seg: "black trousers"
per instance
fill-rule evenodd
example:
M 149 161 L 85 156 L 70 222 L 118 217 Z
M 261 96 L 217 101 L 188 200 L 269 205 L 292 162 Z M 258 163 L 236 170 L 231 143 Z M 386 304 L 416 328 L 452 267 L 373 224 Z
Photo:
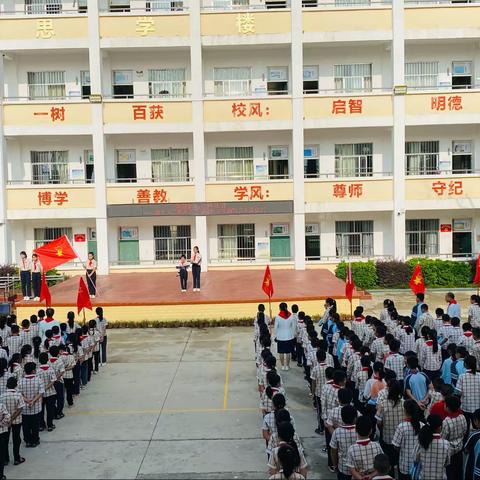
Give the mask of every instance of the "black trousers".
M 22 428 L 22 423 L 13 425 L 9 429 L 7 433 L 7 440 L 5 446 L 5 453 L 3 458 L 6 462 L 10 461 L 9 454 L 9 444 L 10 434 L 12 434 L 13 450 L 13 456 L 15 461 L 20 460 L 20 453 L 21 437 L 20 433 Z
M 96 272 L 87 269 L 87 276 L 86 281 L 88 288 L 89 294 L 92 295 L 96 295 Z
M 5 432 L 0 434 L 0 478 L 2 478 L 4 473 L 4 464 L 6 461 L 5 452 L 7 448 L 8 450 L 8 432 Z
M 79 362 L 77 362 L 73 369 L 73 394 L 77 395 L 80 393 L 81 377 L 81 367 Z
M 303 347 L 301 343 L 297 342 L 296 345 L 296 353 L 297 365 L 303 365 L 305 356 L 304 355 L 304 351 Z
M 337 472 L 337 480 L 351 480 L 352 478 L 352 476 L 351 475 L 347 475 L 342 473 L 338 471 Z
M 96 352 L 93 352 L 94 368 L 95 372 L 97 372 L 99 371 L 100 357 L 100 350 Z
M 463 452 L 461 451 L 450 457 L 450 464 L 446 468 L 447 480 L 460 480 L 463 476 Z
M 53 421 L 56 414 L 56 395 L 52 395 L 48 397 L 44 397 L 43 401 L 42 410 L 40 421 L 40 426 L 44 428 L 46 427 L 50 428 L 54 426 Z M 46 414 L 46 423 L 45 420 L 45 412 Z
M 31 272 L 29 271 L 20 271 L 20 277 L 21 283 L 22 293 L 24 297 L 30 297 L 31 295 Z
M 107 361 L 107 336 L 106 334 L 103 338 L 103 340 L 100 344 L 101 348 L 101 361 L 102 363 L 106 363 Z
M 317 415 L 317 427 L 319 430 L 323 430 L 325 428 L 323 419 L 322 418 L 322 411 L 320 397 L 319 397 L 315 395 L 315 403 Z
M 67 402 L 69 406 L 73 406 L 74 383 L 74 379 L 72 378 L 64 378 L 64 383 L 66 395 Z
M 194 288 L 200 288 L 201 267 L 201 266 L 197 264 L 192 264 L 193 287 Z
M 41 289 L 41 273 L 39 272 L 34 272 L 31 277 L 32 283 L 33 296 L 36 297 L 40 297 Z
M 180 283 L 182 291 L 187 289 L 188 277 L 188 272 L 185 270 L 180 270 L 179 274 L 180 278 Z
M 26 444 L 33 444 L 39 442 L 39 423 L 42 419 L 41 414 L 22 415 L 22 424 L 23 434 L 24 440 Z
M 65 397 L 65 393 L 64 384 L 61 382 L 57 381 L 54 385 L 57 394 L 56 395 L 55 408 L 55 416 L 59 416 L 59 415 L 63 414 L 64 405 Z
M 91 379 L 92 374 L 93 370 L 93 357 L 87 360 L 87 381 L 89 382 Z
M 328 430 L 326 427 L 324 432 L 325 436 L 326 445 L 328 461 L 328 466 L 333 466 L 333 464 L 331 456 L 331 450 L 330 443 L 332 436 Z

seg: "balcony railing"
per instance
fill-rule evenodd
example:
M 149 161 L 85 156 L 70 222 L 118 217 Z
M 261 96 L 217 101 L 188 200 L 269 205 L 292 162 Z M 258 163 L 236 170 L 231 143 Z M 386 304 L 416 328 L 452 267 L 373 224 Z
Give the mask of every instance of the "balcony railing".
M 290 0 L 267 0 L 262 4 L 250 4 L 250 0 L 203 0 L 202 7 L 201 7 L 203 11 L 211 11 L 215 12 L 220 11 L 254 10 L 257 11 L 261 10 L 282 9 L 290 8 Z
M 251 182 L 266 181 L 279 181 L 292 180 L 292 176 L 288 174 L 284 175 L 256 175 L 236 174 L 238 175 L 212 176 L 206 177 L 206 181 L 213 183 L 220 182 L 237 182 L 239 181 L 245 182 L 253 181 Z
M 307 174 L 303 177 L 310 180 L 316 179 L 321 180 L 341 179 L 343 180 L 351 178 L 352 179 L 362 178 L 362 181 L 371 178 L 388 177 L 392 177 L 393 173 L 389 171 L 381 172 L 373 171 L 368 175 L 344 176 L 340 176 L 336 173 L 333 172 L 329 173 Z
M 126 0 L 123 2 L 118 2 L 110 4 L 107 8 L 102 8 L 100 13 L 131 13 L 135 14 L 150 13 L 160 13 L 165 14 L 172 13 L 174 14 L 184 12 L 189 10 L 188 0 L 146 0 L 144 6 L 138 6 L 132 7 L 130 4 L 130 0 Z M 197 1 L 199 0 L 192 0 Z
M 302 7 L 307 10 L 313 8 L 323 8 L 327 9 L 338 8 L 359 8 L 380 7 L 391 6 L 393 0 L 302 0 Z
M 156 184 L 162 184 L 167 183 L 171 184 L 175 183 L 184 184 L 189 184 L 193 183 L 194 179 L 193 177 L 173 176 L 165 177 L 162 179 L 152 177 L 148 178 L 113 178 L 107 179 L 107 183 L 112 184 L 149 184 L 147 183 Z
M 38 187 L 54 185 L 90 185 L 94 184 L 94 179 L 83 179 L 63 178 L 58 180 L 52 179 L 48 181 L 40 181 L 43 179 L 34 179 L 12 180 L 8 180 L 6 185 L 13 186 L 29 186 Z
M 15 10 L 0 10 L 0 17 L 4 15 L 20 16 L 25 15 L 46 16 L 55 15 L 65 15 L 86 14 L 88 10 L 87 5 L 87 1 L 68 0 L 58 0 L 55 2 L 44 0 L 33 0 L 30 2 L 24 2 L 23 5 L 16 5 L 17 9 Z

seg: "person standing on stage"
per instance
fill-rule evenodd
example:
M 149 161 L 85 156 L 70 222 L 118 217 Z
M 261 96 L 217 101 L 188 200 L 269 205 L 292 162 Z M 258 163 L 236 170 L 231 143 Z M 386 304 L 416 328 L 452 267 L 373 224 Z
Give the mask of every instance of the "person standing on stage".
M 23 300 L 29 300 L 31 295 L 31 263 L 27 256 L 26 251 L 21 251 L 20 254 L 20 265 L 19 263 L 21 285 L 23 297 Z
M 38 258 L 37 254 L 33 253 L 32 256 L 31 279 L 32 279 L 33 301 L 40 301 L 41 285 L 42 266 Z
M 182 293 L 187 291 L 188 275 L 188 270 L 189 264 L 186 259 L 185 255 L 181 255 L 179 262 L 176 268 L 177 268 L 180 279 L 180 284 Z
M 194 246 L 192 255 L 191 260 L 192 267 L 193 285 L 193 291 L 200 291 L 200 285 L 201 267 L 202 257 L 199 251 L 198 246 Z
M 88 289 L 91 298 L 95 298 L 97 289 L 96 288 L 96 275 L 97 263 L 94 257 L 94 253 L 89 251 L 88 255 L 88 259 L 86 263 L 86 277 Z

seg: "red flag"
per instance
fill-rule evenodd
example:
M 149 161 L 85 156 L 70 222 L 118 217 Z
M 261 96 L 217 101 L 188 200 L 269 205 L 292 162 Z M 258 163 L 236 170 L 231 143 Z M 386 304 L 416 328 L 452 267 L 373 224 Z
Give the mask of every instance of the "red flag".
M 79 287 L 77 297 L 77 309 L 79 314 L 83 308 L 86 308 L 92 310 L 92 307 L 90 297 L 87 286 L 83 277 L 81 275 L 79 282 Z
M 42 274 L 42 279 L 40 297 L 40 302 L 45 301 L 46 305 L 46 307 L 51 307 L 52 304 L 51 299 L 51 295 L 46 278 L 45 270 Z
M 77 258 L 77 255 L 73 249 L 66 235 L 61 237 L 32 251 L 38 255 L 44 271 L 46 272 L 54 268 Z
M 411 278 L 409 282 L 410 287 L 414 294 L 423 293 L 425 293 L 425 284 L 420 265 L 418 262 L 414 270 Z
M 274 291 L 272 278 L 270 270 L 269 265 L 267 265 L 265 271 L 263 280 L 262 284 L 262 288 L 266 295 L 270 298 L 273 296 Z
M 476 271 L 475 276 L 472 282 L 478 285 L 480 284 L 480 255 L 479 253 L 476 264 Z
M 351 302 L 353 297 L 353 292 L 355 288 L 352 271 L 351 265 L 349 262 L 347 269 L 346 281 L 345 290 L 345 295 L 347 299 Z

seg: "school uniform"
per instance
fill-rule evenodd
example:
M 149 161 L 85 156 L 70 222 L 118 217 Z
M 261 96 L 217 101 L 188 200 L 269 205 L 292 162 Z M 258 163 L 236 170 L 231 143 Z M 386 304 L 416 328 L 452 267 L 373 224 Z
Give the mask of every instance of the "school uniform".
M 0 402 L 0 478 L 3 478 L 4 470 L 4 465 L 6 461 L 5 453 L 8 448 L 8 433 L 9 425 L 11 418 L 9 413 L 4 404 Z
M 265 412 L 268 413 L 272 412 L 274 409 L 272 400 L 273 398 L 276 394 L 283 394 L 286 400 L 286 393 L 283 387 L 271 387 L 272 391 L 273 391 L 272 398 L 269 398 L 267 394 L 265 389 L 262 393 L 262 394 L 260 402 L 260 409 Z
M 22 292 L 24 299 L 29 299 L 31 296 L 31 261 L 27 258 L 25 259 L 21 258 L 19 265 L 21 285 Z
M 92 371 L 98 372 L 99 370 L 100 358 L 100 345 L 101 335 L 99 331 L 95 329 L 94 333 L 90 332 L 89 331 L 90 339 L 90 340 L 93 345 L 92 356 L 93 366 L 93 370 Z
M 268 467 L 272 469 L 279 470 L 281 469 L 281 465 L 278 459 L 278 451 L 280 447 L 285 442 L 280 442 L 279 446 L 275 447 L 273 450 L 268 463 Z M 303 452 L 303 448 L 300 444 L 300 447 L 298 448 L 300 457 L 300 464 L 297 468 L 296 471 L 307 468 L 308 465 Z M 298 442 L 296 446 L 298 447 Z
M 266 450 L 267 456 L 270 456 L 273 450 L 279 444 L 277 426 L 275 418 L 275 412 L 268 412 L 263 418 L 262 425 L 262 431 L 268 431 L 270 434 L 270 438 L 267 444 Z M 290 421 L 291 425 L 295 428 L 295 423 L 294 418 L 290 415 Z
M 56 375 L 54 369 L 48 365 L 40 365 L 38 372 L 39 378 L 41 379 L 44 386 L 43 401 L 42 413 L 40 417 L 40 427 L 43 428 L 47 427 L 52 428 L 54 427 L 53 422 L 56 412 L 56 392 L 55 387 Z M 46 412 L 46 425 L 45 422 L 45 410 Z
M 192 271 L 193 283 L 193 289 L 197 289 L 200 290 L 201 265 L 202 261 L 202 257 L 200 253 L 194 253 L 191 258 Z
M 398 339 L 400 342 L 400 346 L 399 353 L 404 354 L 409 351 L 415 351 L 415 335 L 413 332 L 409 334 L 406 331 L 404 327 L 402 327 L 398 335 Z
M 324 428 L 324 422 L 322 416 L 322 410 L 321 399 L 322 391 L 323 387 L 326 382 L 325 370 L 329 367 L 326 362 L 319 362 L 311 371 L 311 377 L 312 381 L 315 381 L 315 391 L 313 392 L 314 396 L 316 410 L 317 416 L 317 427 L 321 432 Z
M 384 337 L 379 337 L 381 338 L 376 338 L 373 342 L 371 346 L 371 352 L 375 357 L 375 361 L 379 361 L 383 363 L 384 361 L 385 356 L 389 353 L 389 347 L 385 344 Z
M 442 428 L 441 437 L 449 441 L 450 447 L 450 463 L 447 467 L 447 478 L 460 479 L 463 472 L 463 439 L 467 432 L 467 421 L 460 411 L 454 414 L 448 413 L 442 424 Z
M 464 473 L 464 480 L 478 480 L 480 477 L 480 430 L 473 430 L 470 434 L 465 444 L 464 450 L 466 455 Z
M 449 338 L 453 338 L 452 339 L 456 336 L 456 331 L 453 326 L 449 323 L 443 323 L 442 327 L 438 330 L 438 336 L 439 338 L 442 342 L 442 348 L 444 355 L 447 351 L 447 348 L 450 343 L 455 343 Z
M 385 364 L 385 368 L 389 369 L 396 373 L 397 379 L 398 380 L 403 382 L 404 373 L 403 372 L 404 365 L 405 363 L 404 356 L 398 353 L 391 353 L 387 358 Z
M 424 312 L 426 313 L 421 314 L 417 321 L 415 325 L 415 331 L 420 332 L 422 327 L 424 326 L 428 326 L 429 328 L 433 328 L 433 326 L 434 320 L 432 316 L 429 312 Z
M 480 306 L 477 304 L 473 304 L 469 306 L 468 315 L 468 319 L 472 326 L 473 327 L 480 327 Z
M 96 284 L 96 273 L 97 263 L 95 259 L 88 259 L 86 263 L 86 281 L 90 297 L 91 296 L 95 296 L 97 291 Z
M 341 387 L 333 383 L 333 380 L 329 380 L 324 386 L 322 390 L 321 399 L 321 403 L 322 417 L 325 423 L 331 410 L 339 405 L 338 395 L 338 391 Z M 327 428 L 325 430 L 325 438 L 327 450 L 328 465 L 332 465 L 330 446 L 331 435 Z
M 6 345 L 9 351 L 9 355 L 10 359 L 15 353 L 20 353 L 21 349 L 23 345 L 23 338 L 19 335 L 15 335 L 8 337 L 6 341 Z
M 411 419 L 405 419 L 397 426 L 392 439 L 392 444 L 399 449 L 398 467 L 401 478 L 409 476 L 410 470 L 414 462 L 413 454 L 417 440 L 417 435 L 411 423 Z
M 20 337 L 22 341 L 22 346 L 25 345 L 31 345 L 32 347 L 32 340 L 34 337 L 30 328 L 26 329 L 22 329 L 20 333 Z
M 421 464 L 422 480 L 443 480 L 447 479 L 445 467 L 449 464 L 450 459 L 449 448 L 450 450 L 449 442 L 446 440 L 441 438 L 441 434 L 434 434 L 433 439 L 428 449 L 426 451 L 417 441 L 413 453 L 413 459 L 417 458 Z
M 419 362 L 422 369 L 428 376 L 432 380 L 440 376 L 440 371 L 442 367 L 442 356 L 441 349 L 438 345 L 437 353 L 433 351 L 433 341 L 427 340 L 422 347 L 420 351 Z
M 20 414 L 13 420 L 10 427 L 8 428 L 6 445 L 4 457 L 5 461 L 9 462 L 9 450 L 8 446 L 9 442 L 10 434 L 12 434 L 13 452 L 14 461 L 20 461 L 20 450 L 21 440 L 20 433 L 22 426 L 22 413 L 25 403 L 23 396 L 17 389 L 8 389 L 4 394 L 0 396 L 0 403 L 4 404 L 12 419 L 14 414 L 14 413 L 20 410 Z
M 349 447 L 356 443 L 357 437 L 355 430 L 355 425 L 340 425 L 333 433 L 329 446 L 337 451 L 338 465 L 337 464 L 338 472 L 342 475 L 338 475 L 338 478 L 346 479 L 351 478 L 350 470 L 346 463 L 347 461 L 347 454 Z
M 429 386 L 431 382 L 428 376 L 424 373 L 419 371 L 415 371 L 408 374 L 405 379 L 405 391 L 410 390 L 413 397 L 418 401 L 422 401 L 425 397 L 429 389 Z
M 9 370 L 11 375 L 11 376 L 15 376 L 18 382 L 21 379 L 24 373 L 24 371 L 21 365 L 17 363 L 13 363 Z
M 403 402 L 401 399 L 395 404 L 385 396 L 381 401 L 377 401 L 377 408 L 376 419 L 382 423 L 381 439 L 380 444 L 385 453 L 390 459 L 391 468 L 398 464 L 398 454 L 393 444 L 393 439 L 397 428 L 402 421 L 404 413 Z M 388 391 L 385 388 L 381 393 Z
M 468 370 L 459 376 L 456 388 L 461 393 L 461 408 L 467 420 L 468 425 L 470 425 L 472 415 L 477 408 L 479 408 L 480 400 L 480 373 L 473 374 Z
M 101 320 L 99 317 L 95 317 L 97 329 L 101 336 L 100 340 L 100 344 L 101 362 L 102 364 L 107 362 L 107 331 L 108 321 L 104 316 Z
M 38 336 L 40 336 L 40 331 L 38 323 L 31 323 L 29 328 L 31 335 L 31 337 L 32 339 Z
M 24 440 L 27 445 L 37 445 L 39 442 L 39 419 L 42 408 L 42 397 L 32 405 L 26 404 L 23 409 L 22 414 L 22 427 Z M 38 395 L 42 395 L 45 391 L 45 386 L 41 377 L 33 374 L 23 376 L 18 385 L 18 389 L 27 400 L 31 401 Z
M 177 268 L 178 273 L 180 280 L 180 286 L 182 291 L 186 291 L 187 290 L 188 282 L 188 271 L 189 265 L 186 261 L 184 262 L 179 262 L 176 268 Z
M 81 365 L 81 383 L 84 388 L 89 380 L 89 356 L 93 347 L 90 341 L 89 335 L 83 335 L 79 337 L 83 353 Z
M 42 273 L 43 269 L 41 263 L 37 260 L 31 260 L 31 275 L 33 295 L 35 299 L 39 299 L 41 292 L 41 287 L 42 279 L 41 281 Z
M 63 417 L 63 413 L 65 393 L 63 376 L 65 373 L 65 366 L 62 359 L 59 357 L 50 357 L 49 364 L 55 373 L 56 380 L 54 386 L 56 392 L 55 407 L 55 418 L 58 419 Z
M 64 386 L 68 405 L 71 406 L 73 405 L 74 383 L 74 378 L 73 369 L 76 363 L 74 356 L 67 351 L 63 351 L 60 355 L 61 360 L 64 365 L 65 371 L 63 375 Z
M 349 468 L 353 468 L 358 471 L 361 475 L 366 476 L 374 472 L 374 460 L 377 455 L 383 453 L 383 452 L 380 446 L 377 442 L 373 442 L 368 439 L 358 440 L 348 448 L 345 466 Z
M 76 353 L 72 348 L 72 354 L 75 360 L 75 364 L 73 370 L 73 395 L 79 395 L 82 382 L 82 369 L 81 365 L 84 359 L 84 355 L 83 348 L 78 344 Z
M 475 344 L 475 341 L 473 337 L 473 333 L 470 331 L 464 331 L 458 343 L 458 346 L 464 346 L 471 355 L 473 354 L 473 348 Z

